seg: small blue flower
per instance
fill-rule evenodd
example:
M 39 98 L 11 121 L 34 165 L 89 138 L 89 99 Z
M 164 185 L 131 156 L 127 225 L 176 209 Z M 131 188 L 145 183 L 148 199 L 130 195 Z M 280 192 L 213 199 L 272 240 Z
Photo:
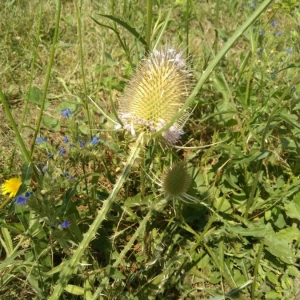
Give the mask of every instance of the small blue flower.
M 66 229 L 70 227 L 70 221 L 66 220 L 64 221 L 60 224 L 61 228 Z
M 25 198 L 29 199 L 32 195 L 34 193 L 31 191 L 26 191 L 25 194 Z
M 63 173 L 63 177 L 68 177 L 69 175 L 69 173 L 67 171 Z
M 292 50 L 290 49 L 286 49 L 286 53 L 289 54 L 293 53 L 292 52 Z
M 255 1 L 251 2 L 250 7 L 250 8 L 254 8 L 256 6 L 256 2 Z
M 260 36 L 265 34 L 265 30 L 261 30 L 259 33 Z
M 63 109 L 61 112 L 62 116 L 67 117 L 68 118 L 72 116 L 72 113 L 70 109 Z
M 38 168 L 42 174 L 43 176 L 44 174 L 44 170 L 43 169 L 44 165 L 41 163 L 40 162 L 37 166 Z
M 66 135 L 63 139 L 63 142 L 68 143 L 69 141 L 68 137 Z
M 82 148 L 86 147 L 85 146 L 85 142 L 81 140 L 79 140 L 80 146 Z
M 73 175 L 70 175 L 69 179 L 72 180 L 75 178 Z
M 93 145 L 97 144 L 99 140 L 98 140 L 97 136 L 94 136 L 90 144 Z
M 274 19 L 271 23 L 271 26 L 274 27 L 277 25 L 277 21 L 275 20 Z
M 283 32 L 281 30 L 277 32 L 276 35 L 277 36 L 281 36 Z
M 24 196 L 20 195 L 15 198 L 15 202 L 19 205 L 24 206 L 22 205 L 26 205 L 27 201 L 27 198 Z
M 37 137 L 36 139 L 37 143 L 42 144 L 46 143 L 46 138 L 42 139 L 41 137 Z
M 65 151 L 64 147 L 63 147 L 59 150 L 58 155 L 61 156 L 65 153 L 66 153 L 66 149 Z

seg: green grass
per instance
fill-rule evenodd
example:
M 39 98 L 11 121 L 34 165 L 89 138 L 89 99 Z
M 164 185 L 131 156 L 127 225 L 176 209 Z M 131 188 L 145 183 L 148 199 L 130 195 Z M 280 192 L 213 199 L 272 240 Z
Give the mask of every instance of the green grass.
M 27 191 L 33 192 L 26 205 L 21 205 L 1 194 L 0 213 L 0 294 L 3 299 L 150 299 L 298 299 L 300 291 L 300 275 L 298 262 L 300 234 L 298 227 L 300 216 L 299 104 L 300 82 L 300 17 L 298 1 L 194 1 L 118 1 L 71 1 L 5 0 L 0 3 L 0 73 L 1 77 L 0 110 L 0 184 L 13 177 L 22 176 L 22 184 L 17 195 L 23 195 Z M 164 45 L 183 50 L 188 59 L 193 89 L 184 106 L 162 131 L 178 120 L 186 108 L 190 107 L 190 116 L 183 129 L 185 133 L 175 147 L 162 142 L 160 131 L 152 135 L 138 133 L 135 137 L 123 129 L 116 130 L 113 122 L 119 122 L 117 113 L 120 99 L 127 83 L 141 60 L 154 49 Z M 166 197 L 161 188 L 167 168 L 179 162 L 184 162 L 193 182 L 186 193 L 196 201 L 189 203 Z M 63 116 L 61 112 L 68 109 L 72 116 Z

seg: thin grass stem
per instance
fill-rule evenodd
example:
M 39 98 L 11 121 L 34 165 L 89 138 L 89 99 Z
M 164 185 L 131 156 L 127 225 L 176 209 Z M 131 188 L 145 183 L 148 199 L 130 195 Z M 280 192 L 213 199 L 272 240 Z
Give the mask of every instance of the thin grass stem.
M 152 17 L 153 1 L 151 0 L 147 0 L 147 16 L 146 33 L 146 40 L 147 44 L 146 47 L 146 52 L 148 52 L 151 48 L 151 41 L 152 23 Z
M 257 279 L 258 271 L 260 264 L 260 262 L 262 255 L 264 247 L 264 243 L 265 242 L 261 241 L 257 255 L 256 261 L 253 274 L 253 281 L 251 287 L 251 299 L 255 299 L 255 295 Z
M 75 4 L 77 19 L 77 30 L 78 36 L 79 50 L 80 64 L 83 87 L 84 95 L 84 100 L 83 102 L 85 109 L 89 126 L 90 136 L 92 139 L 92 125 L 90 113 L 89 108 L 88 98 L 87 91 L 86 79 L 84 67 L 84 56 L 82 40 L 81 14 L 82 10 L 81 11 L 82 5 L 82 0 L 80 0 L 80 8 L 78 5 L 78 0 L 74 0 Z
M 60 20 L 61 12 L 61 0 L 56 0 L 56 5 L 55 28 L 52 45 L 51 49 L 49 62 L 48 64 L 45 82 L 41 99 L 40 106 L 40 112 L 37 119 L 37 122 L 32 142 L 30 156 L 32 156 L 34 151 L 36 139 L 40 128 L 43 115 L 45 106 L 48 88 L 50 80 L 52 67 L 54 62 L 54 56 L 56 48 L 58 37 Z

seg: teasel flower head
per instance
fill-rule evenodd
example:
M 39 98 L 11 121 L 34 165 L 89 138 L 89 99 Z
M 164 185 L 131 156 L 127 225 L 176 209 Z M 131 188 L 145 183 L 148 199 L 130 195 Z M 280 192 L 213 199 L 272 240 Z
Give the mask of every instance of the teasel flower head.
M 164 173 L 161 180 L 161 190 L 166 197 L 173 199 L 178 199 L 184 201 L 188 196 L 187 192 L 191 184 L 191 176 L 188 171 L 187 166 L 183 163 L 177 163 L 167 169 Z
M 187 166 L 184 162 L 180 162 L 174 164 L 165 171 L 160 179 L 158 179 L 157 183 L 160 187 L 160 192 L 164 195 L 166 200 L 173 200 L 173 206 L 175 211 L 175 201 L 178 200 L 185 203 L 204 206 L 214 214 L 217 215 L 220 220 L 223 220 L 222 216 L 221 216 L 207 203 L 189 194 L 188 191 L 192 183 L 192 178 L 188 170 Z
M 149 133 L 154 133 L 159 131 L 172 120 L 175 115 L 183 106 L 190 93 L 191 87 L 191 78 L 186 61 L 183 56 L 183 52 L 179 52 L 172 48 L 166 48 L 159 50 L 155 50 L 145 59 L 140 64 L 125 89 L 124 93 L 119 102 L 119 108 L 118 115 L 123 124 L 123 128 L 130 131 L 133 136 L 138 132 L 145 131 Z M 183 115 L 168 129 L 161 134 L 165 140 L 174 145 L 180 138 L 183 133 L 182 128 L 189 111 L 185 111 Z

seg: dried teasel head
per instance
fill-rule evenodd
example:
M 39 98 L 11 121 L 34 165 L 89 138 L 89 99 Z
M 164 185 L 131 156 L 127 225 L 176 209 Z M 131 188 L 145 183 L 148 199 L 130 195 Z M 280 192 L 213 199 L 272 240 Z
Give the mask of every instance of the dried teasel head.
M 179 52 L 172 48 L 166 48 L 159 50 L 155 50 L 145 59 L 140 64 L 125 89 L 124 93 L 119 102 L 119 108 L 118 115 L 123 124 L 124 129 L 129 130 L 133 136 L 137 132 L 144 131 L 152 133 L 159 131 L 167 124 L 168 124 L 185 103 L 190 93 L 191 87 L 191 80 L 186 61 L 183 56 L 183 52 Z M 168 129 L 161 135 L 170 143 L 175 144 L 180 138 L 183 133 L 182 126 L 188 115 L 187 111 Z

